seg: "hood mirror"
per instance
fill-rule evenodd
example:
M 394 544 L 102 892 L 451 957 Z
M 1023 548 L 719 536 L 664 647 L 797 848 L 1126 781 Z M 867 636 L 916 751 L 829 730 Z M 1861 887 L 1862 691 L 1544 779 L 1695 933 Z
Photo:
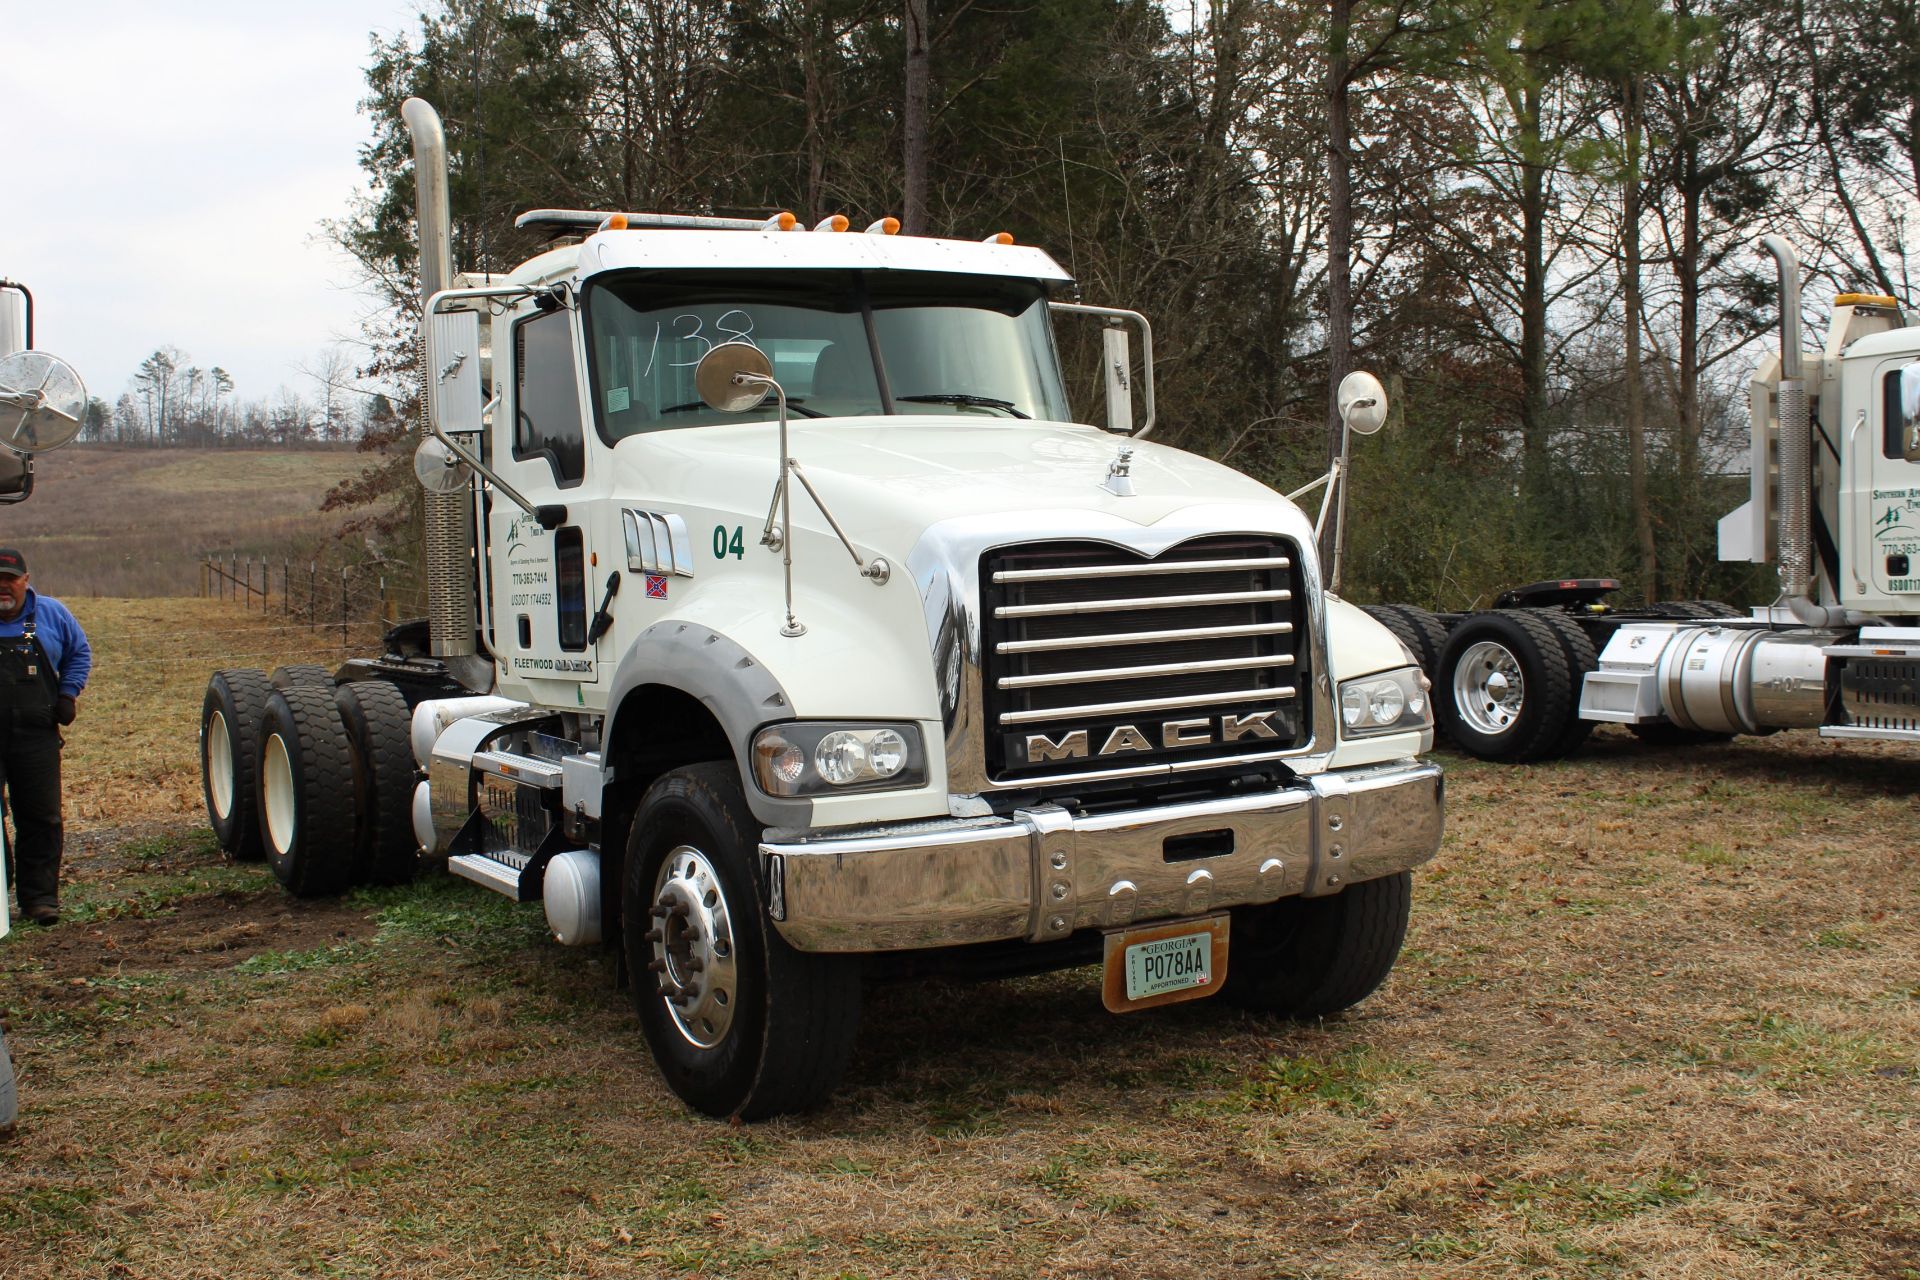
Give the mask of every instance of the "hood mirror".
M 65 361 L 37 350 L 24 350 L 0 358 L 0 445 L 21 453 L 31 454 L 53 450 L 73 441 L 80 432 L 87 401 L 85 387 L 77 373 Z
M 771 363 L 762 351 L 746 342 L 732 341 L 712 347 L 701 359 L 696 369 L 695 382 L 697 391 L 704 403 L 714 410 L 729 414 L 747 412 L 762 403 L 772 388 Z
M 1370 435 L 1379 431 L 1386 421 L 1387 411 L 1387 395 L 1379 379 L 1369 372 L 1357 371 L 1347 375 L 1338 386 L 1337 401 L 1339 415 L 1349 430 L 1356 434 Z

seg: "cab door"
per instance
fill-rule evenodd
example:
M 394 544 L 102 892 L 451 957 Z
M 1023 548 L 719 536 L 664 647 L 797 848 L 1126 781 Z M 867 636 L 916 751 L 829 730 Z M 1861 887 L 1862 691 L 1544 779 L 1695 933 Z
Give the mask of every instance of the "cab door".
M 549 706 L 597 706 L 602 673 L 588 632 L 594 608 L 594 544 L 588 439 L 583 413 L 581 366 L 575 311 L 527 306 L 512 316 L 505 343 L 495 349 L 510 358 L 492 426 L 494 467 L 533 505 L 565 505 L 568 518 L 554 530 L 543 529 L 535 517 L 497 494 L 490 506 L 489 544 L 493 549 L 493 635 L 503 670 L 503 684 L 517 685 L 530 701 Z

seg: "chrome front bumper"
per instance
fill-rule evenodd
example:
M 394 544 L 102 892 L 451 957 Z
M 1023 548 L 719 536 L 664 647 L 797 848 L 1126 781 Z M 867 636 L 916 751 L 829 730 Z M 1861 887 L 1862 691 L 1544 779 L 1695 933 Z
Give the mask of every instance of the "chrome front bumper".
M 1023 938 L 1044 943 L 1078 931 L 1201 914 L 1221 908 L 1337 892 L 1348 884 L 1399 873 L 1432 858 L 1441 841 L 1443 777 L 1435 764 L 1411 762 L 1313 776 L 1284 789 L 1259 794 L 1077 817 L 1054 804 L 1018 810 L 1011 816 L 904 823 L 815 837 L 777 833 L 762 845 L 772 918 L 784 939 L 802 951 L 836 952 L 904 950 Z

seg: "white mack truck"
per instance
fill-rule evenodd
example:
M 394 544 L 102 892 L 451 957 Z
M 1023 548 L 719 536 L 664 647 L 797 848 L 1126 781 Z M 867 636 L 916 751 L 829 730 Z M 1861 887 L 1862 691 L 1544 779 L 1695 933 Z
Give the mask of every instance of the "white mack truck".
M 69 444 L 79 433 L 88 397 L 81 379 L 65 361 L 33 348 L 33 295 L 24 285 L 0 276 L 0 506 L 24 501 L 33 494 L 33 455 Z M 0 1135 L 14 1129 L 18 1111 L 16 1081 L 4 1030 L 0 1026 Z M 0 823 L 0 938 L 10 931 L 8 850 L 4 825 Z
M 389 653 L 326 671 L 220 672 L 209 683 L 201 729 L 209 818 L 234 856 L 264 856 L 293 893 L 323 893 L 436 865 L 519 901 L 540 900 L 559 943 L 616 945 L 644 1035 L 669 1086 L 697 1110 L 752 1119 L 808 1106 L 830 1092 L 850 1057 L 865 980 L 931 972 L 985 977 L 1101 963 L 1107 1007 L 1130 1010 L 1212 994 L 1282 1015 L 1326 1015 L 1365 998 L 1395 963 L 1409 911 L 1409 871 L 1437 851 L 1443 818 L 1424 676 L 1400 641 L 1322 588 L 1312 523 L 1289 501 L 1227 468 L 1143 440 L 1153 415 L 1150 332 L 1137 314 L 1056 301 L 1071 280 L 1045 252 L 1012 244 L 900 236 L 890 219 L 874 226 L 547 210 L 520 217 L 554 246 L 504 275 L 451 274 L 443 134 L 431 106 L 411 99 L 421 249 L 424 422 L 415 468 L 427 491 L 431 619 L 390 633 Z M 1109 431 L 1072 423 L 1050 325 L 1063 312 L 1106 326 Z M 1385 417 L 1379 383 L 1362 374 L 1348 388 L 1348 423 L 1370 431 Z M 1129 324 L 1145 335 L 1144 423 L 1132 428 Z
M 1434 685 L 1439 728 L 1464 750 L 1487 760 L 1524 761 L 1560 756 L 1578 747 L 1596 723 L 1620 723 L 1653 743 L 1688 743 L 1805 727 L 1829 738 L 1920 742 L 1920 333 L 1891 297 L 1842 293 L 1835 300 L 1824 353 L 1802 352 L 1798 261 L 1786 241 L 1770 235 L 1762 243 L 1777 261 L 1781 285 L 1781 349 L 1757 370 L 1750 385 L 1751 498 L 1718 522 L 1721 560 L 1778 564 L 1780 597 L 1748 615 L 1713 601 L 1685 601 L 1615 609 L 1604 602 L 1617 580 L 1571 578 L 1507 590 L 1489 611 L 1441 615 L 1401 604 L 1369 608 L 1421 657 Z

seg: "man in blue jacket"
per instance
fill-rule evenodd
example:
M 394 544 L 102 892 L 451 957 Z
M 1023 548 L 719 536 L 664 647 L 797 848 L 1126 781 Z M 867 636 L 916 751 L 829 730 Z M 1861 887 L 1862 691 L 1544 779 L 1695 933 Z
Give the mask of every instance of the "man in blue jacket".
M 81 627 L 64 605 L 31 589 L 25 559 L 17 549 L 0 548 L 0 773 L 15 834 L 8 870 L 16 882 L 20 913 L 31 922 L 48 926 L 58 922 L 59 874 L 63 841 L 60 753 L 63 742 L 59 729 L 75 721 L 78 697 L 91 671 L 91 651 Z

